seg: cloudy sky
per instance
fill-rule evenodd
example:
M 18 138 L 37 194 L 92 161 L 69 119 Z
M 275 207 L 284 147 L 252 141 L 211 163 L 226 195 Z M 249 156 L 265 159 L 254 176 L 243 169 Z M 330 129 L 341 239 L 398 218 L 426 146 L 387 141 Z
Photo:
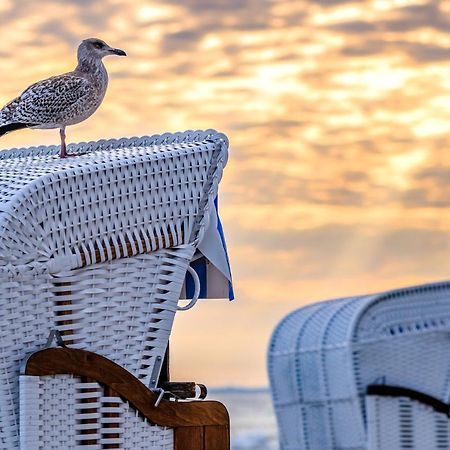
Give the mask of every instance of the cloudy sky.
M 0 0 L 0 63 L 2 67 L 0 101 L 3 105 L 33 81 L 74 68 L 76 47 L 82 38 L 95 36 L 127 51 L 128 58 L 107 59 L 111 85 L 101 109 L 86 122 L 68 129 L 69 142 L 200 128 L 215 128 L 227 133 L 231 142 L 231 155 L 221 189 L 222 214 L 231 254 L 237 297 L 236 302 L 204 302 L 176 319 L 172 347 L 173 378 L 199 381 L 211 385 L 266 385 L 265 354 L 270 332 L 283 315 L 301 305 L 323 299 L 369 292 L 450 277 L 450 2 L 426 0 L 165 0 L 40 0 Z M 2 137 L 1 148 L 59 142 L 57 131 L 24 131 Z

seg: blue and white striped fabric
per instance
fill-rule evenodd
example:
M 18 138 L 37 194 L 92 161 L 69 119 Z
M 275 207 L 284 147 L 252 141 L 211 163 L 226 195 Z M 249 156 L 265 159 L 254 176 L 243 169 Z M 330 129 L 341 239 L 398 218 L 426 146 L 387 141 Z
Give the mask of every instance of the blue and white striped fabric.
M 218 201 L 216 197 L 214 203 L 214 207 L 211 211 L 208 228 L 205 233 L 202 240 L 199 245 L 191 266 L 196 272 L 199 277 L 201 286 L 199 299 L 222 299 L 227 298 L 232 301 L 234 297 L 231 272 L 224 234 L 218 211 Z M 187 273 L 185 284 L 185 296 L 190 299 L 194 293 L 194 283 L 191 276 Z

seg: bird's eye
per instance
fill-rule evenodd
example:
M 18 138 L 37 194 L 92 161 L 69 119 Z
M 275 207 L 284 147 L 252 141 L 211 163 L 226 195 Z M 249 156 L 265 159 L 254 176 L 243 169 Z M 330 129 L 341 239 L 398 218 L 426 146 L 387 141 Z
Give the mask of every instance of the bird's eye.
M 102 45 L 104 44 L 97 42 L 93 44 L 95 48 L 100 49 L 104 46 Z

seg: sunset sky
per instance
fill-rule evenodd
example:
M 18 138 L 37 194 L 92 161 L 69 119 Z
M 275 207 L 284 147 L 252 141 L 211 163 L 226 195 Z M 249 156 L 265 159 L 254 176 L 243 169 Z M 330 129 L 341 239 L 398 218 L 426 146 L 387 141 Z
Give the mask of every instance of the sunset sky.
M 266 386 L 265 356 L 270 333 L 282 316 L 297 307 L 318 300 L 380 290 L 450 277 L 450 2 L 414 0 L 187 0 L 183 1 L 129 0 L 0 0 L 0 54 L 1 74 L 0 103 L 5 104 L 32 82 L 74 68 L 77 43 L 87 37 L 99 37 L 129 53 L 127 58 L 107 58 L 110 81 L 108 93 L 99 111 L 87 121 L 67 130 L 68 142 L 192 129 L 216 128 L 230 136 L 230 158 L 221 187 L 221 212 L 231 257 L 237 299 L 234 303 L 206 301 L 176 318 L 172 342 L 173 379 L 199 381 L 211 386 L 235 385 Z M 58 143 L 58 131 L 28 131 L 11 134 L 1 139 L 0 148 Z

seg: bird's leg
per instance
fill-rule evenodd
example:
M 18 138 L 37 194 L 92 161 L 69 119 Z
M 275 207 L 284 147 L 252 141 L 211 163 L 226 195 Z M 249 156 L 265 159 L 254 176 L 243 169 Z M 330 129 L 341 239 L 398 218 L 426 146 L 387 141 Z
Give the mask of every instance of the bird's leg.
M 65 127 L 63 127 L 61 128 L 60 129 L 61 144 L 60 151 L 60 158 L 65 158 L 74 156 L 78 156 L 83 154 L 85 153 L 67 153 L 65 139 L 66 138 L 65 131 Z
M 61 127 L 60 130 L 61 145 L 60 150 L 60 158 L 66 158 L 68 155 L 66 150 L 65 135 L 65 127 Z

